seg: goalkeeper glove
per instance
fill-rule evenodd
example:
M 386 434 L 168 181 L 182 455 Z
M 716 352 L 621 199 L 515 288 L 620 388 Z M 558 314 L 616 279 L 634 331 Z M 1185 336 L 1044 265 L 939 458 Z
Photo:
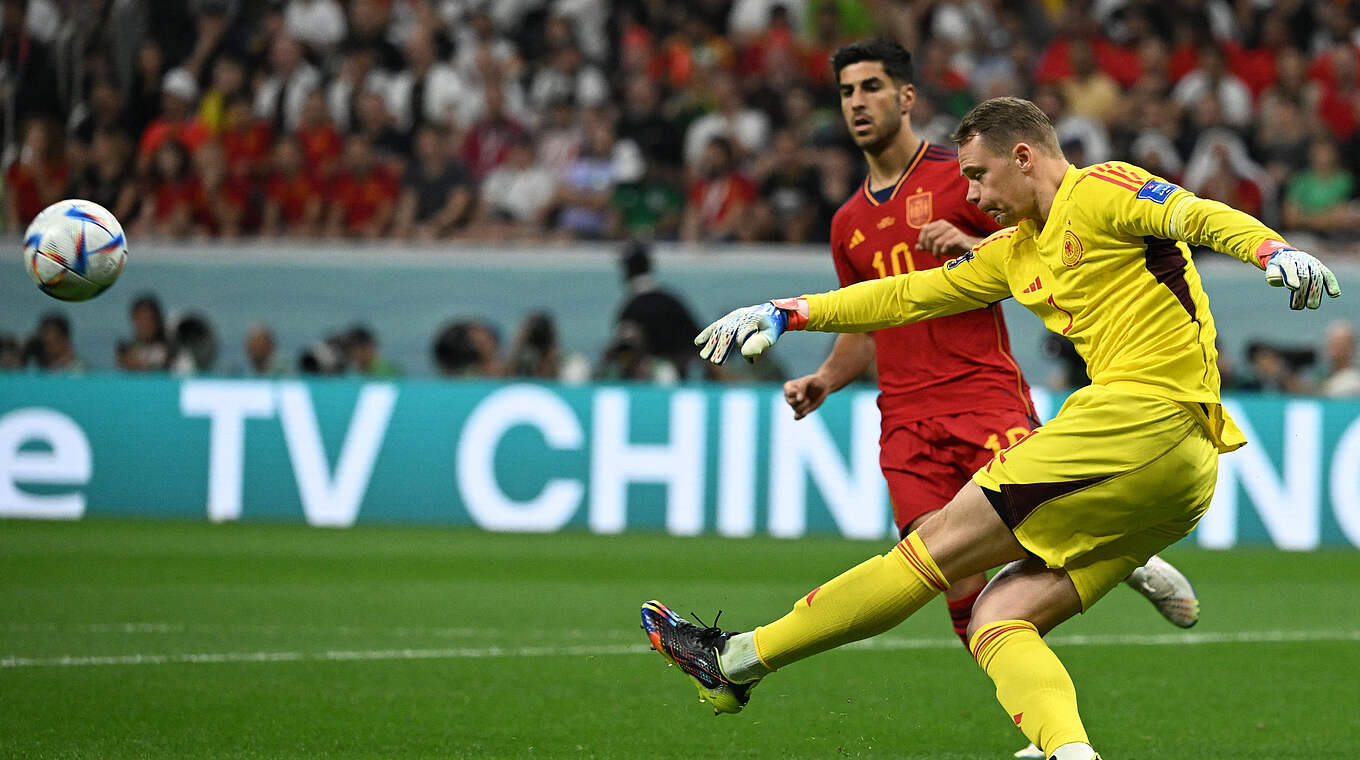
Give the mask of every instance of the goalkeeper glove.
M 735 345 L 746 360 L 751 363 L 772 346 L 785 331 L 802 329 L 807 321 L 805 299 L 784 299 L 736 309 L 707 326 L 694 340 L 694 344 L 701 347 L 700 356 L 716 365 L 724 364 Z
M 1340 296 L 1339 282 L 1331 270 L 1312 255 L 1277 242 L 1272 241 L 1262 246 L 1265 250 L 1260 255 L 1265 267 L 1267 283 L 1276 287 L 1287 287 L 1291 291 L 1290 308 L 1294 310 L 1319 308 L 1323 290 L 1332 298 Z

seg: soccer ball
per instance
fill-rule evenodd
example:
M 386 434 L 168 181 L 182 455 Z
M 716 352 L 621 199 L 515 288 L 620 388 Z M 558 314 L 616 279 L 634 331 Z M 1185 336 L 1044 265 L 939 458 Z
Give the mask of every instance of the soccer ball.
M 114 284 L 121 272 L 127 256 L 126 238 L 119 222 L 108 210 L 92 202 L 79 199 L 66 199 L 53 204 L 42 211 L 26 229 L 23 246 L 24 263 L 29 274 L 42 291 L 55 298 L 67 301 L 83 301 L 95 297 Z

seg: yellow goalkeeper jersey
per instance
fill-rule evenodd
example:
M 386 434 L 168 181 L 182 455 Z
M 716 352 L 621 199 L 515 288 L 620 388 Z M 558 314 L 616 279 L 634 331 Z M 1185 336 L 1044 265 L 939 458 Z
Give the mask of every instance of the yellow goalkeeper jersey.
M 1203 424 L 1222 452 L 1240 447 L 1246 440 L 1220 406 L 1220 379 L 1216 364 L 1216 331 L 1206 296 L 1186 243 L 1212 248 L 1263 268 L 1257 254 L 1284 238 L 1249 215 L 1191 193 L 1128 163 L 1110 162 L 1082 169 L 1069 166 L 1042 229 L 1029 219 L 995 233 L 943 267 L 859 283 L 837 291 L 809 296 L 809 330 L 866 331 L 979 308 L 1011 296 L 1041 318 L 1048 329 L 1070 339 L 1085 361 L 1092 383 L 1127 392 L 1164 397 L 1184 404 Z

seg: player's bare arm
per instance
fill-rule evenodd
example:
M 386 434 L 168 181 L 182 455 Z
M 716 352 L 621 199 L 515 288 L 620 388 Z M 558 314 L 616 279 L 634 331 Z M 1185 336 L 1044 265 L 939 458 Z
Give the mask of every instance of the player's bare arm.
M 793 410 L 795 419 L 801 419 L 819 408 L 828 395 L 840 389 L 864 373 L 875 359 L 874 338 L 869 334 L 843 334 L 838 336 L 830 354 L 815 373 L 787 381 L 783 388 L 785 400 Z

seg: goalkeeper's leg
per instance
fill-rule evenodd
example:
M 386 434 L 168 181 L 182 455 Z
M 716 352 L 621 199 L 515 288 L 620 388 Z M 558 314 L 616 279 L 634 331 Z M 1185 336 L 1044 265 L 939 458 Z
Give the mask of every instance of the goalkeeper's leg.
M 969 482 L 949 504 L 884 555 L 871 558 L 810 592 L 796 603 L 788 615 L 751 633 L 734 635 L 721 656 L 723 670 L 736 681 L 752 680 L 787 664 L 849 642 L 873 636 L 894 627 L 952 585 L 950 579 L 965 579 L 1027 555 L 976 484 Z

